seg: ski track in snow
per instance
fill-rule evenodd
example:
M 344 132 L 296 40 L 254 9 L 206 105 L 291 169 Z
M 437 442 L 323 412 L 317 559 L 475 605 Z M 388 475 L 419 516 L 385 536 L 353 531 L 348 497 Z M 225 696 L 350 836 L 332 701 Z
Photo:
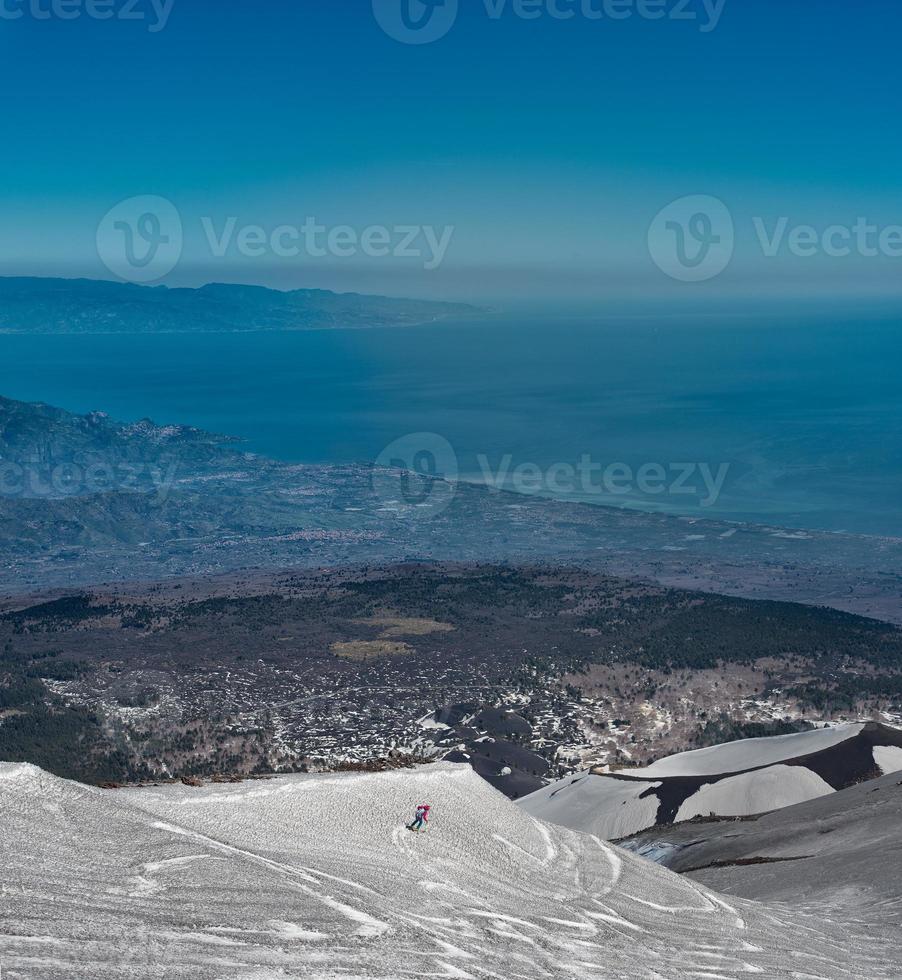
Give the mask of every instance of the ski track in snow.
M 438 765 L 378 775 L 283 776 L 268 781 L 196 789 L 178 785 L 146 790 L 101 791 L 56 779 L 32 767 L 0 764 L 0 963 L 3 980 L 189 980 L 338 980 L 448 977 L 462 980 L 556 980 L 563 978 L 808 978 L 878 980 L 902 975 L 899 960 L 892 962 L 893 927 L 875 918 L 860 930 L 794 908 L 726 899 L 599 839 L 542 823 L 502 797 L 465 766 Z M 417 802 L 431 800 L 434 816 L 426 834 L 411 834 L 404 826 Z

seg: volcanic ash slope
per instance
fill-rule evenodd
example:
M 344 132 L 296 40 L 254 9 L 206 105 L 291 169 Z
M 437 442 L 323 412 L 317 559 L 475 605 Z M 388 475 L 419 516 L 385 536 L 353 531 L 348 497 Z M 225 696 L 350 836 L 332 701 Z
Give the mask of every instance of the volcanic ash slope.
M 846 724 L 777 737 L 742 740 L 670 756 L 646 767 L 610 773 L 589 772 L 568 776 L 518 800 L 519 805 L 532 816 L 613 841 L 648 829 L 712 815 L 723 817 L 750 816 L 806 802 L 902 768 L 902 730 L 871 722 Z

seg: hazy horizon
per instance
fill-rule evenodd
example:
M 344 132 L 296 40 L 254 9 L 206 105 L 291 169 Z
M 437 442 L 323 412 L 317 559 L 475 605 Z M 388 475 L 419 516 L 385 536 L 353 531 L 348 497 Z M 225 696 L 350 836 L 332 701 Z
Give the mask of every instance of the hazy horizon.
M 889 121 L 897 113 L 895 41 L 902 16 L 889 2 L 853 12 L 836 0 L 819 5 L 817 18 L 772 0 L 749 6 L 692 2 L 684 19 L 668 8 L 654 21 L 634 4 L 618 19 L 602 4 L 450 4 L 457 17 L 441 36 L 400 43 L 389 16 L 402 0 L 360 3 L 353 13 L 310 0 L 271 10 L 203 3 L 142 6 L 144 20 L 44 17 L 3 15 L 0 48 L 8 84 L 28 90 L 29 99 L 7 105 L 2 126 L 0 274 L 131 279 L 187 286 L 213 280 L 251 282 L 281 288 L 311 287 L 488 304 L 602 309 L 605 303 L 712 303 L 902 299 L 902 208 L 897 193 L 902 141 Z M 122 222 L 139 222 L 121 202 L 152 198 L 178 215 L 178 261 L 140 270 L 109 258 Z M 675 220 L 687 229 L 690 259 L 710 234 L 726 252 L 697 282 L 692 264 L 671 268 Z M 403 249 L 404 228 L 428 229 L 437 240 Z M 299 230 L 309 220 L 324 230 L 295 249 Z M 387 244 L 362 249 L 359 241 L 375 227 Z M 151 231 L 172 232 L 169 213 Z

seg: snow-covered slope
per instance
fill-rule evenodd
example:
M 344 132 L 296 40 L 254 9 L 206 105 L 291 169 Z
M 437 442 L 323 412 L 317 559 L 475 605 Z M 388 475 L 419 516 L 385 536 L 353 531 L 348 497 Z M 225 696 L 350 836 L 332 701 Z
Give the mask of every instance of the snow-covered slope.
M 876 919 L 868 931 L 793 909 L 721 898 L 695 883 L 591 837 L 537 822 L 463 766 L 440 765 L 375 775 L 291 776 L 240 784 L 110 792 L 61 781 L 27 765 L 0 765 L 0 960 L 4 980 L 93 980 L 147 978 L 162 980 L 263 980 L 347 978 L 607 978 L 762 977 L 886 978 L 899 976 L 902 960 L 893 958 L 892 932 Z M 434 821 L 425 835 L 413 835 L 403 828 L 414 804 L 423 801 L 434 806 Z
M 875 746 L 873 752 L 875 762 L 884 775 L 902 771 L 902 748 L 895 746 Z
M 849 915 L 869 922 L 881 917 L 902 926 L 902 783 L 899 773 L 875 779 L 808 802 L 745 821 L 678 825 L 647 832 L 622 843 L 632 851 L 647 855 L 710 886 L 736 895 L 762 900 L 825 905 Z
M 586 772 L 562 779 L 517 801 L 522 809 L 538 819 L 563 825 L 580 832 L 600 834 L 604 839 L 613 840 L 634 834 L 655 824 L 660 803 L 654 792 L 662 783 L 608 778 Z
M 874 723 L 854 723 L 773 738 L 743 740 L 671 756 L 644 768 L 608 774 L 586 773 L 565 778 L 517 801 L 532 816 L 608 839 L 618 839 L 652 827 L 706 816 L 747 816 L 801 803 L 902 767 L 902 731 Z
M 640 769 L 630 770 L 629 774 L 646 778 L 713 775 L 741 772 L 819 752 L 859 735 L 864 729 L 864 724 L 856 723 L 817 729 L 799 733 L 773 737 L 741 740 L 677 754 Z
M 789 766 L 777 764 L 765 768 L 726 778 L 704 785 L 681 805 L 676 817 L 678 822 L 713 813 L 722 816 L 743 816 L 771 811 L 835 792 L 820 776 L 803 766 Z

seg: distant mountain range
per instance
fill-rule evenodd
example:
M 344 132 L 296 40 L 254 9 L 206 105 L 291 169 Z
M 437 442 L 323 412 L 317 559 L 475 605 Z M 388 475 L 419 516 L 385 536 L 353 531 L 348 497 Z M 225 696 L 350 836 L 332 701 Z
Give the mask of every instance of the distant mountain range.
M 394 469 L 376 469 L 367 462 L 323 465 L 291 464 L 246 452 L 235 439 L 182 425 L 115 421 L 101 411 L 80 415 L 42 404 L 0 398 L 0 591 L 18 593 L 53 587 L 226 571 L 249 567 L 326 566 L 420 560 L 521 563 L 565 560 L 608 573 L 722 594 L 810 602 L 899 622 L 898 583 L 902 574 L 902 542 L 815 532 L 790 536 L 781 528 L 679 518 L 507 493 L 463 481 L 455 484 Z
M 230 437 L 214 435 L 191 426 L 177 425 L 158 426 L 148 418 L 132 423 L 117 422 L 99 410 L 80 416 L 42 403 L 23 403 L 0 396 L 0 459 L 21 464 L 43 464 L 73 463 L 85 466 L 102 463 L 112 466 L 128 463 L 145 463 L 166 453 L 190 454 L 195 467 L 203 462 L 222 463 L 224 444 L 237 441 Z M 70 497 L 72 489 L 60 487 L 52 496 Z
M 253 285 L 209 284 L 199 288 L 149 287 L 126 283 L 82 279 L 30 278 L 0 278 L 0 332 L 31 333 L 158 333 L 187 332 L 286 331 L 418 325 L 453 316 L 465 316 L 480 312 L 474 307 L 461 304 L 402 299 L 311 289 L 280 291 Z

